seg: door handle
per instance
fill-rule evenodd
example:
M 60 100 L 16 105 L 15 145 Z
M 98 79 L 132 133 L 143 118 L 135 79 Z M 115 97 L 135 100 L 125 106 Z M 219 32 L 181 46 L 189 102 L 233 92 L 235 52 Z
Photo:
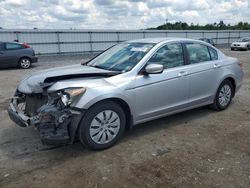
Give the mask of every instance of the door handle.
M 178 73 L 178 77 L 181 77 L 189 75 L 188 74 L 188 72 L 186 71 L 182 71 Z
M 222 66 L 217 63 L 215 64 L 214 65 L 215 70 L 216 68 L 220 68 Z

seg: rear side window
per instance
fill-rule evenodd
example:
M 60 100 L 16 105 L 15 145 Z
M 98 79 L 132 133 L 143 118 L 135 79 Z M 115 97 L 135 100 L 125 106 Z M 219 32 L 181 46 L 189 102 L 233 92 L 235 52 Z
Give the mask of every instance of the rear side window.
M 5 45 L 6 50 L 11 50 L 20 49 L 24 48 L 21 44 L 11 43 L 6 43 L 6 47 Z
M 208 47 L 204 45 L 196 43 L 187 43 L 186 46 L 188 53 L 188 57 L 191 64 L 193 64 L 201 62 L 210 61 L 211 59 L 210 60 L 210 55 L 208 49 Z
M 208 48 L 210 53 L 211 59 L 212 60 L 218 60 L 218 55 L 216 50 L 209 47 Z
M 171 68 L 180 66 L 184 65 L 184 59 L 182 45 L 178 43 L 174 43 L 176 44 L 168 44 L 159 49 L 150 59 L 148 62 L 148 64 L 156 63 L 158 64 L 162 64 L 166 70 L 166 68 Z

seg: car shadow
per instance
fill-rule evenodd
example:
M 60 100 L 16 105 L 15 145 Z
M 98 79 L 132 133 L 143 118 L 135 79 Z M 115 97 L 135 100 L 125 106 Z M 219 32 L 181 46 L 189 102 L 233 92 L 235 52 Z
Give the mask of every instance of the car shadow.
M 204 118 L 208 115 L 212 113 L 216 113 L 216 111 L 215 111 L 210 108 L 206 106 L 194 109 L 179 113 L 154 120 L 134 126 L 131 130 L 127 131 L 126 132 L 124 137 L 121 142 L 126 142 L 131 139 L 156 132 L 163 130 L 169 129 L 169 128 L 177 126 L 183 126 L 183 124 L 186 126 L 192 126 L 191 122 L 196 119 L 199 118 Z
M 12 125 L 2 131 L 2 135 L 10 135 L 7 140 L 1 142 L 0 144 L 1 150 L 4 150 L 6 154 L 10 157 L 15 159 L 19 158 L 23 156 L 33 156 L 37 154 L 44 153 L 50 154 L 49 157 L 57 156 L 63 154 L 65 159 L 66 156 L 70 157 L 80 155 L 82 155 L 84 152 L 91 153 L 93 152 L 86 148 L 78 141 L 71 145 L 55 146 L 45 146 L 41 143 L 38 131 L 32 127 L 26 128 L 21 128 L 16 125 L 9 120 Z M 128 131 L 126 131 L 122 139 L 119 141 L 118 145 L 121 143 L 125 143 L 136 138 L 143 136 L 147 134 L 151 134 L 154 132 L 168 129 L 174 126 L 178 126 L 183 123 L 188 126 L 193 126 L 187 123 L 197 118 L 203 118 L 208 115 L 215 112 L 207 107 L 199 108 L 180 113 L 162 118 L 137 125 L 133 127 Z
M 66 161 L 79 158 L 79 160 L 91 157 L 104 155 L 109 155 L 110 152 L 119 152 L 124 145 L 128 145 L 135 140 L 146 135 L 151 134 L 158 131 L 171 129 L 169 128 L 182 125 L 187 126 L 192 126 L 191 122 L 197 118 L 203 118 L 212 113 L 217 113 L 207 107 L 202 107 L 155 120 L 135 126 L 124 134 L 123 138 L 113 147 L 104 151 L 98 152 L 90 150 L 85 147 L 78 141 L 71 145 L 51 146 L 46 146 L 42 145 L 38 131 L 33 128 L 34 127 L 24 128 L 18 127 L 7 118 L 6 121 L 8 125 L 7 128 L 1 130 L 1 135 L 6 135 L 1 139 L 0 146 L 0 158 L 5 158 L 6 162 L 0 161 L 0 166 L 6 170 L 15 170 L 16 166 L 21 167 L 22 171 L 26 172 L 41 168 L 49 168 L 53 166 L 62 164 Z M 12 164 L 10 168 L 8 162 Z

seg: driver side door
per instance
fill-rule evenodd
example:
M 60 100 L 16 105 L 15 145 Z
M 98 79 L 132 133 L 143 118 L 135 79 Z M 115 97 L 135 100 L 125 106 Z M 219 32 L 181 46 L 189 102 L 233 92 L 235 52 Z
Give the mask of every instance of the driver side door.
M 172 44 L 167 44 L 156 51 L 154 55 L 150 58 L 147 64 L 162 64 L 164 67 L 164 72 L 157 74 L 138 74 L 135 81 L 136 107 L 136 123 L 140 123 L 176 112 L 177 111 L 184 108 L 188 106 L 189 92 L 189 82 L 188 73 L 185 64 L 184 51 L 183 45 L 179 43 L 170 43 Z

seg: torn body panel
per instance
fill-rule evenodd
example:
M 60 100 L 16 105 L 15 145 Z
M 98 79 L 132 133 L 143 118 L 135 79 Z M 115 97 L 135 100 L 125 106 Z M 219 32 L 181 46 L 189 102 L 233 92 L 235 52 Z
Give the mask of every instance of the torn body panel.
M 42 94 L 23 94 L 17 91 L 16 94 L 11 100 L 8 110 L 9 115 L 12 120 L 22 127 L 33 126 L 40 132 L 42 143 L 47 144 L 63 144 L 72 143 L 74 140 L 77 127 L 80 121 L 83 114 L 83 111 L 73 108 L 69 106 L 65 106 L 58 95 L 51 96 L 47 96 Z

